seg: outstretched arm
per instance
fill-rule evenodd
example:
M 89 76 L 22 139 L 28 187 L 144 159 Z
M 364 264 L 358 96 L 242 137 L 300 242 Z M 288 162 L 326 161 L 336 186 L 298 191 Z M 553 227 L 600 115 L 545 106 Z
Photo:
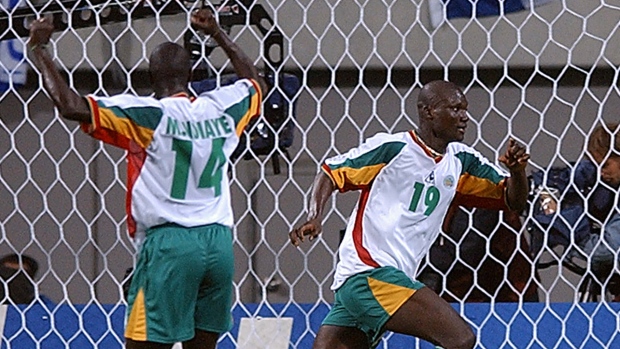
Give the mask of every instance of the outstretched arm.
M 207 9 L 201 9 L 193 12 L 191 16 L 191 25 L 197 30 L 201 30 L 206 34 L 211 36 L 225 52 L 232 64 L 238 77 L 241 78 L 253 79 L 259 83 L 263 95 L 267 94 L 267 86 L 263 79 L 259 76 L 258 72 L 252 60 L 242 51 L 240 47 L 231 40 L 226 33 L 222 31 L 211 11 Z
M 302 225 L 289 233 L 289 237 L 292 244 L 297 247 L 303 241 L 305 236 L 310 236 L 310 240 L 312 240 L 322 232 L 322 219 L 324 206 L 332 194 L 335 189 L 335 187 L 331 179 L 328 175 L 321 171 L 317 175 L 314 180 L 310 202 L 310 206 L 307 221 Z
M 510 176 L 507 180 L 506 191 L 506 202 L 511 209 L 518 211 L 522 211 L 526 207 L 528 194 L 528 181 L 525 173 L 525 169 L 528 163 L 530 156 L 526 151 L 524 147 L 511 138 L 506 151 L 504 155 L 500 156 L 499 161 L 505 165 L 510 170 Z
M 30 37 L 28 43 L 28 49 L 30 56 L 43 78 L 44 87 L 62 116 L 66 119 L 90 123 L 91 121 L 91 113 L 87 101 L 69 87 L 66 81 L 62 78 L 46 48 L 54 28 L 51 19 L 47 18 L 41 18 L 32 22 L 30 26 Z

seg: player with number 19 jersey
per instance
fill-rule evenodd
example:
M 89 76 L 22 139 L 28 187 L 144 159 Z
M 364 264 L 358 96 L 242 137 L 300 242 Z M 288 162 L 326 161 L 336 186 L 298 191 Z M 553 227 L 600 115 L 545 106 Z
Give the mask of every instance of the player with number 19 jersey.
M 391 134 L 382 133 L 375 135 L 360 146 L 344 154 L 326 160 L 322 168 L 341 192 L 356 190 L 361 190 L 359 201 L 348 222 L 345 235 L 339 249 L 339 259 L 332 287 L 335 291 L 352 275 L 378 267 L 391 266 L 403 271 L 413 280 L 420 262 L 439 233 L 446 213 L 453 202 L 471 207 L 481 207 L 495 209 L 508 209 L 505 199 L 505 180 L 508 174 L 491 163 L 478 152 L 463 143 L 455 142 L 449 143 L 445 154 L 437 154 L 420 140 L 414 131 Z
M 166 223 L 174 223 L 187 227 L 217 223 L 232 228 L 233 218 L 227 172 L 229 158 L 237 146 L 241 134 L 252 118 L 260 114 L 261 99 L 259 86 L 254 80 L 242 79 L 231 85 L 191 98 L 183 93 L 160 99 L 122 95 L 107 97 L 88 96 L 92 117 L 92 124 L 82 124 L 82 129 L 93 137 L 128 151 L 128 179 L 126 205 L 129 235 L 134 237 L 136 231 L 142 232 L 151 227 Z

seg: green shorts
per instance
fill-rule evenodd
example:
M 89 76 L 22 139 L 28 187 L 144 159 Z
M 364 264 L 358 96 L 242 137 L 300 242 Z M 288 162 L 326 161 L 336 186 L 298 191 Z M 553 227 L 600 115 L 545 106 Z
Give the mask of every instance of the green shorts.
M 232 326 L 231 312 L 233 289 L 233 275 L 234 269 L 232 235 L 230 228 L 216 224 L 187 228 L 174 224 L 166 224 L 149 229 L 146 233 L 146 238 L 139 255 L 128 295 L 127 322 L 125 337 L 137 341 L 145 341 L 161 343 L 172 343 L 190 340 L 195 336 L 195 329 L 218 333 L 227 332 Z
M 376 347 L 385 331 L 384 327 L 390 318 L 416 291 L 424 287 L 423 283 L 412 280 L 403 272 L 393 267 L 380 267 L 351 276 L 346 281 L 335 293 L 335 301 L 332 308 L 324 320 L 322 324 L 346 327 L 355 327 L 366 333 L 369 343 L 372 348 Z

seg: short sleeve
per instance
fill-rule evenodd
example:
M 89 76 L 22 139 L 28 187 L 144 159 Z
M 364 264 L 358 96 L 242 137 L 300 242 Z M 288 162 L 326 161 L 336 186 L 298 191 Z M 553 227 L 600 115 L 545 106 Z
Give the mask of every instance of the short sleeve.
M 146 97 L 139 97 L 128 95 L 121 95 L 110 97 L 99 97 L 91 95 L 87 97 L 92 116 L 91 123 L 83 123 L 81 126 L 83 131 L 89 134 L 93 137 L 109 144 L 128 149 L 130 141 L 137 144 L 144 149 L 149 145 L 152 140 L 154 131 L 163 117 L 163 110 L 156 100 Z
M 370 185 L 383 168 L 395 158 L 403 149 L 406 143 L 393 137 L 390 137 L 385 134 L 379 134 L 364 142 L 359 146 L 350 150 L 344 154 L 327 159 L 322 167 L 323 171 L 330 177 L 337 188 L 342 192 L 352 190 L 362 189 Z

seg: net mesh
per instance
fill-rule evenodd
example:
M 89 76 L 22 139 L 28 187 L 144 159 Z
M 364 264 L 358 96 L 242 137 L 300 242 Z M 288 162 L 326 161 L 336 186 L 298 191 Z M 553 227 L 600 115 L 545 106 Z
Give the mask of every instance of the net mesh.
M 415 0 L 373 1 L 268 0 L 224 3 L 240 7 L 243 21 L 229 25 L 230 35 L 261 68 L 276 75 L 273 93 L 281 93 L 285 101 L 297 104 L 284 115 L 295 126 L 291 147 L 273 147 L 261 155 L 247 150 L 233 162 L 231 187 L 235 217 L 235 313 L 237 317 L 295 317 L 294 332 L 287 345 L 294 348 L 308 348 L 327 306 L 334 300 L 330 287 L 341 233 L 357 199 L 356 192 L 334 196 L 325 215 L 324 233 L 318 240 L 296 249 L 289 244 L 288 231 L 305 218 L 310 185 L 323 160 L 330 156 L 344 152 L 375 133 L 404 131 L 416 124 L 416 95 L 421 85 L 433 79 L 449 79 L 461 85 L 469 100 L 470 123 L 465 141 L 491 159 L 497 159 L 511 136 L 527 146 L 532 156 L 528 171 L 546 170 L 554 166 L 572 166 L 584 158 L 586 141 L 597 121 L 616 121 L 620 105 L 617 68 L 620 63 L 619 3 L 612 1 L 558 0 L 537 8 L 536 1 L 526 1 L 526 10 L 489 17 L 444 19 L 448 12 L 440 0 Z M 146 68 L 150 51 L 164 40 L 184 42 L 188 26 L 187 12 L 200 3 L 192 1 L 20 1 L 3 1 L 0 16 L 2 76 L 13 76 L 0 96 L 0 254 L 32 255 L 39 263 L 38 274 L 33 277 L 38 301 L 47 296 L 52 305 L 44 314 L 53 324 L 42 334 L 24 325 L 3 335 L 2 346 L 26 339 L 37 347 L 50 342 L 62 347 L 120 347 L 122 341 L 123 283 L 135 259 L 135 247 L 126 234 L 125 204 L 126 165 L 124 152 L 96 142 L 82 134 L 76 124 L 59 118 L 41 85 L 41 80 L 31 70 L 24 85 L 19 84 L 19 64 L 28 65 L 27 58 L 6 57 L 9 47 L 21 52 L 28 36 L 24 25 L 37 15 L 58 16 L 60 29 L 53 37 L 51 52 L 73 88 L 84 94 L 150 93 Z M 544 237 L 540 249 L 532 252 L 532 224 L 549 236 L 550 229 L 531 221 L 542 192 L 533 190 L 531 208 L 512 225 L 504 213 L 492 227 L 477 227 L 475 213 L 467 210 L 460 220 L 485 253 L 473 263 L 464 248 L 466 236 L 441 236 L 441 246 L 452 246 L 453 259 L 445 266 L 428 266 L 439 278 L 439 292 L 460 306 L 477 294 L 491 302 L 506 293 L 516 295 L 515 315 L 507 317 L 491 303 L 487 317 L 468 320 L 477 331 L 497 322 L 503 329 L 517 324 L 533 329 L 527 347 L 578 347 L 585 344 L 608 346 L 611 340 L 588 327 L 580 345 L 570 341 L 569 317 L 584 317 L 590 324 L 612 307 L 610 290 L 615 269 L 601 278 L 593 272 L 590 259 L 572 251 L 583 251 L 574 239 L 554 246 Z M 216 78 L 232 69 L 221 50 L 215 49 L 207 60 L 196 61 L 196 68 L 207 66 Z M 557 342 L 546 343 L 534 329 L 546 320 L 561 323 Z M 472 275 L 470 284 L 459 290 L 448 275 L 461 269 Z M 541 307 L 537 316 L 522 310 L 527 292 L 538 297 Z M 280 76 L 286 73 L 299 78 L 300 88 L 288 96 Z M 283 127 L 264 122 L 254 124 L 248 134 L 264 127 L 281 140 Z M 55 321 L 62 314 L 76 317 L 75 329 L 67 330 Z M 494 347 L 517 347 L 519 338 L 506 334 Z M 495 237 L 500 231 L 513 242 L 498 253 Z M 240 345 L 235 332 L 223 335 L 222 344 Z M 105 330 L 94 335 L 88 330 L 92 322 L 106 323 Z M 502 280 L 488 285 L 488 263 Z M 32 305 L 12 308 L 25 320 Z M 281 35 L 282 46 L 268 44 L 275 34 Z M 590 309 L 580 302 L 590 300 L 602 301 Z M 553 303 L 568 303 L 566 310 L 553 308 Z M 618 328 L 617 319 L 610 321 L 614 331 Z M 388 348 L 392 335 L 381 344 Z M 526 272 L 514 277 L 515 268 Z M 561 205 L 564 193 L 557 193 Z

